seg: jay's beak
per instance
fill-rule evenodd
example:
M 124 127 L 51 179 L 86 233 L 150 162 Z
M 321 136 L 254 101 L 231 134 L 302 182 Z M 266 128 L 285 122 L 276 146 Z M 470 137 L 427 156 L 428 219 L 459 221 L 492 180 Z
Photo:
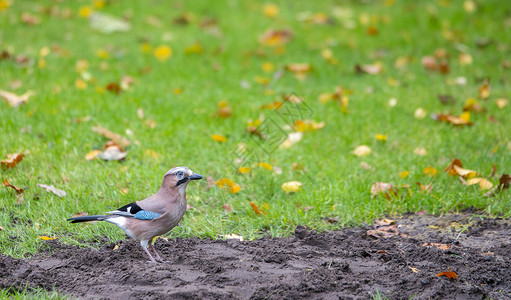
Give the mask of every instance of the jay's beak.
M 189 177 L 190 180 L 199 180 L 203 178 L 203 176 L 199 174 L 195 173 L 193 173 L 192 176 Z

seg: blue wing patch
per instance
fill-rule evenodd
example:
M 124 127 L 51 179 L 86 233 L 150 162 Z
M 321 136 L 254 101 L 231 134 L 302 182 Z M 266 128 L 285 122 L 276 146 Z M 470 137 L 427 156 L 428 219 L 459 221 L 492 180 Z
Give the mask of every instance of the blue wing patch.
M 143 210 L 141 210 L 134 214 L 134 218 L 142 220 L 152 220 L 157 218 L 161 216 L 161 214 L 154 212 L 147 211 Z

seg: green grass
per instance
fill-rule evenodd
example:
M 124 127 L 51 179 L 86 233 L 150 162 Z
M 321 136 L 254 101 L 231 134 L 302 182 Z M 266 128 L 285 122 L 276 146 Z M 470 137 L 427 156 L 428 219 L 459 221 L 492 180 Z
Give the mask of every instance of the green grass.
M 274 19 L 262 14 L 263 3 L 255 1 L 227 1 L 223 2 L 183 1 L 169 4 L 159 1 L 110 1 L 99 11 L 129 18 L 132 29 L 128 32 L 103 34 L 91 29 L 87 19 L 78 16 L 80 6 L 94 6 L 91 1 L 55 3 L 51 1 L 16 1 L 0 14 L 0 47 L 16 55 L 25 54 L 33 62 L 23 66 L 9 60 L 0 61 L 0 88 L 20 94 L 30 89 L 36 93 L 26 105 L 16 108 L 0 102 L 0 154 L 30 151 L 16 168 L 2 171 L 2 179 L 25 189 L 24 202 L 18 206 L 13 190 L 0 188 L 0 252 L 18 257 L 37 252 L 44 243 L 36 236 L 47 235 L 75 245 L 107 235 L 112 240 L 125 237 L 122 232 L 110 224 L 70 225 L 65 219 L 78 212 L 97 214 L 146 197 L 157 191 L 164 173 L 173 166 L 186 165 L 196 172 L 217 179 L 228 177 L 241 186 L 242 191 L 236 194 L 214 187 L 208 189 L 205 180 L 188 186 L 188 202 L 193 207 L 170 236 L 215 238 L 222 234 L 236 233 L 252 239 L 262 235 L 281 236 L 291 233 L 296 225 L 306 225 L 317 230 L 328 230 L 370 221 L 383 215 L 425 210 L 434 214 L 453 212 L 472 206 L 491 214 L 510 216 L 509 191 L 492 198 L 485 198 L 477 186 L 466 187 L 456 178 L 441 172 L 453 158 L 458 158 L 468 167 L 488 177 L 494 164 L 498 175 L 509 172 L 511 163 L 510 106 L 498 109 L 496 99 L 509 98 L 510 70 L 501 66 L 510 53 L 509 16 L 510 2 L 496 1 L 477 1 L 477 10 L 471 14 L 463 10 L 463 1 L 398 1 L 392 6 L 385 5 L 385 1 L 347 1 L 343 2 L 277 1 L 281 13 Z M 307 118 L 325 123 L 324 129 L 305 133 L 303 140 L 286 150 L 277 150 L 259 159 L 282 169 L 281 175 L 254 166 L 249 175 L 237 174 L 231 163 L 239 143 L 243 142 L 256 151 L 246 130 L 248 120 L 264 115 L 267 120 L 276 117 L 276 111 L 259 109 L 291 92 L 302 97 L 313 113 Z M 101 147 L 107 140 L 90 129 L 96 123 L 139 143 L 129 146 L 127 159 L 122 162 L 87 161 L 84 156 L 90 151 Z M 456 127 L 429 119 L 431 113 L 449 112 L 459 115 L 467 98 L 477 98 L 482 78 L 490 78 L 491 92 L 489 99 L 480 101 L 486 113 L 472 113 L 473 127 Z M 264 62 L 271 62 L 277 70 L 290 63 L 310 63 L 313 69 L 302 82 L 288 72 L 267 87 L 255 82 L 256 77 L 272 78 L 273 74 L 261 70 Z M 280 56 L 258 42 L 259 37 L 268 28 L 293 30 L 294 36 Z M 388 200 L 383 197 L 371 198 L 370 187 L 376 181 L 412 185 L 407 196 Z M 441 47 L 450 54 L 450 74 L 425 71 L 420 59 Z M 318 101 L 319 94 L 334 92 L 338 85 L 351 92 L 347 115 L 333 102 L 323 104 Z M 302 12 L 324 12 L 335 21 L 333 25 L 308 24 L 298 19 Z M 105 91 L 105 85 L 129 75 L 136 80 L 131 89 L 118 95 Z M 141 49 L 144 42 L 153 49 L 160 45 L 169 45 L 174 53 L 168 61 L 161 62 Z M 76 89 L 75 81 L 83 76 L 74 70 L 78 60 L 88 60 L 90 79 L 85 90 Z M 384 72 L 377 75 L 354 73 L 355 64 L 370 64 L 377 61 L 383 65 Z M 207 17 L 217 20 L 223 37 L 213 36 L 198 24 Z M 233 109 L 232 118 L 214 118 L 218 101 L 226 100 Z M 286 195 L 279 186 L 291 179 L 303 182 L 303 188 L 296 194 Z M 67 196 L 60 198 L 39 188 L 38 183 L 50 184 L 67 192 Z M 24 11 L 40 17 L 40 24 L 30 27 L 19 20 Z M 369 156 L 360 158 L 350 152 L 360 144 L 367 144 L 373 150 Z M 458 62 L 459 48 L 473 56 L 473 64 L 463 66 Z M 437 99 L 437 94 L 451 94 L 458 102 L 444 107 Z M 333 66 L 320 55 L 324 48 L 330 48 L 339 63 Z M 185 27 L 171 21 L 184 13 L 192 14 L 191 23 Z M 360 23 L 366 15 L 380 32 L 374 36 L 367 34 L 368 26 Z M 139 107 L 157 124 L 153 129 L 137 117 Z M 411 62 L 402 69 L 394 68 L 394 62 L 402 56 L 411 56 Z M 198 41 L 202 47 L 202 54 L 185 54 L 185 49 Z M 420 191 L 415 182 L 433 183 L 433 191 L 428 194 Z M 475 46 L 479 38 L 491 38 L 494 42 L 483 49 Z M 436 177 L 427 177 L 423 171 L 428 165 L 440 170 Z M 248 202 L 265 208 L 267 215 L 255 215 Z M 39 49 L 53 46 L 60 48 L 42 59 Z M 413 118 L 418 106 L 429 112 L 425 119 Z M 227 136 L 227 142 L 219 143 L 211 140 L 211 133 Z M 468 79 L 465 86 L 450 84 L 460 75 Z M 225 202 L 234 206 L 234 213 L 225 214 L 222 206 Z M 415 147 L 424 147 L 428 153 L 425 157 L 414 154 Z M 308 172 L 293 171 L 292 163 L 301 163 Z M 374 134 L 388 134 L 387 142 L 376 141 Z M 99 57 L 96 52 L 101 49 L 108 50 L 109 58 Z M 14 91 L 11 84 L 16 79 L 23 85 Z M 367 171 L 360 167 L 362 161 L 375 168 Z M 338 217 L 339 223 L 327 223 L 326 217 Z M 61 12 L 56 16 L 47 14 L 51 7 Z M 397 106 L 389 107 L 389 98 L 397 98 Z M 240 85 L 242 79 L 251 84 L 247 90 Z M 408 170 L 411 174 L 403 179 L 397 174 Z M 158 157 L 149 156 L 147 150 L 158 152 Z M 41 59 L 47 61 L 44 69 L 38 66 Z M 90 116 L 90 121 L 76 122 L 86 116 Z M 67 8 L 71 17 L 61 16 Z M 122 188 L 129 188 L 127 195 L 120 192 Z M 398 87 L 388 81 L 399 80 Z M 158 19 L 162 26 L 151 25 Z M 450 32 L 455 39 L 445 39 Z

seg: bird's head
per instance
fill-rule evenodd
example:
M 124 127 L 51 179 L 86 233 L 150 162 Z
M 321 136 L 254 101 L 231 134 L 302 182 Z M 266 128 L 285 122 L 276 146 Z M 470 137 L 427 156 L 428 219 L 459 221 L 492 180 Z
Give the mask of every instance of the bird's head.
M 192 180 L 199 180 L 203 178 L 203 176 L 199 174 L 195 173 L 187 167 L 175 167 L 168 171 L 164 176 L 163 185 L 167 188 L 171 190 L 178 189 L 181 193 L 185 193 L 184 192 L 188 183 Z

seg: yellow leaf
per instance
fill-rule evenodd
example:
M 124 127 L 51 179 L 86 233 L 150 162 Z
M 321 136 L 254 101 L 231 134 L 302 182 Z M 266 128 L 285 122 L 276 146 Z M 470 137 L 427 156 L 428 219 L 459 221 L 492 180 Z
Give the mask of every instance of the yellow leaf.
M 279 9 L 277 5 L 273 4 L 266 4 L 263 9 L 263 12 L 265 16 L 272 18 L 276 17 L 279 13 Z
M 479 98 L 483 99 L 487 99 L 490 95 L 490 88 L 489 83 L 486 79 L 481 86 L 479 88 Z
M 408 266 L 412 271 L 412 272 L 417 273 L 420 271 L 416 268 L 415 268 Z
M 359 145 L 361 146 L 357 146 L 351 153 L 359 157 L 366 156 L 370 154 L 371 152 L 371 150 L 369 146 L 365 145 Z
M 166 45 L 163 45 L 156 47 L 153 53 L 156 58 L 160 61 L 163 62 L 167 60 L 171 57 L 172 53 L 172 51 L 170 47 Z
M 272 63 L 268 62 L 264 62 L 262 65 L 262 70 L 265 72 L 272 72 L 274 69 L 274 65 Z
M 80 17 L 84 18 L 88 18 L 91 14 L 93 10 L 92 9 L 91 7 L 87 6 L 83 6 L 79 8 L 79 13 Z
M 427 150 L 425 148 L 419 147 L 414 149 L 414 154 L 421 156 L 423 156 L 427 155 Z
M 414 117 L 417 119 L 423 119 L 427 116 L 427 112 L 422 108 L 421 109 L 420 107 L 416 109 L 414 113 Z
M 466 111 L 464 112 L 460 115 L 460 118 L 464 121 L 468 123 L 470 122 L 470 112 Z
M 498 99 L 496 100 L 496 104 L 500 110 L 501 109 L 502 109 L 508 105 L 509 105 L 509 100 L 504 98 L 500 98 L 502 99 Z
M 0 0 L 0 11 L 6 10 L 12 3 L 10 0 Z
M 97 56 L 101 58 L 105 59 L 109 58 L 110 55 L 109 52 L 104 49 L 98 49 L 96 52 L 96 56 Z
M 57 237 L 53 237 L 53 238 L 46 236 L 38 236 L 39 239 L 46 240 L 53 240 L 59 238 Z
M 269 78 L 265 77 L 256 76 L 254 79 L 255 81 L 256 82 L 262 85 L 266 85 L 269 84 L 270 80 Z
M 293 193 L 298 192 L 300 188 L 303 184 L 301 182 L 295 181 L 291 181 L 289 182 L 283 183 L 281 187 L 286 193 Z
M 212 136 L 211 134 L 211 138 L 215 141 L 220 142 L 226 142 L 227 140 L 227 138 L 221 135 L 217 134 L 213 134 Z
M 237 193 L 241 191 L 241 187 L 233 182 L 233 181 L 227 178 L 223 178 L 214 183 L 220 188 L 226 188 L 232 193 Z
M 473 59 L 471 55 L 467 53 L 460 53 L 458 58 L 460 65 L 464 66 L 465 65 L 471 65 L 473 63 Z
M 77 88 L 81 90 L 85 90 L 87 88 L 87 84 L 84 80 L 79 78 L 79 80 L 78 78 L 75 82 L 76 89 Z
M 238 173 L 243 174 L 248 174 L 251 170 L 251 168 L 249 167 L 241 167 L 238 169 Z
M 85 155 L 85 159 L 88 160 L 92 160 L 97 158 L 100 153 L 101 155 L 102 151 L 98 150 L 93 150 L 91 151 Z
M 493 185 L 491 182 L 484 178 L 476 177 L 478 178 L 473 178 L 466 181 L 466 184 L 469 185 L 479 184 L 480 189 L 483 190 L 489 189 L 494 186 Z
M 375 137 L 377 140 L 382 141 L 387 141 L 388 136 L 385 134 L 376 134 Z
M 221 238 L 226 239 L 236 239 L 240 241 L 243 241 L 244 239 L 243 237 L 235 234 L 230 234 L 226 235 L 220 235 Z
M 201 46 L 200 43 L 196 42 L 196 43 L 186 48 L 185 49 L 185 54 L 199 54 L 203 51 Z
M 424 169 L 424 173 L 428 176 L 432 176 L 432 177 L 437 175 L 438 174 L 438 170 L 436 168 L 429 166 Z
M 399 176 L 402 178 L 406 178 L 409 174 L 409 171 L 401 171 L 403 172 L 399 172 Z
M 457 165 L 453 165 L 453 167 L 455 171 L 457 174 L 458 175 L 462 176 L 466 178 L 471 178 L 475 177 L 476 173 L 475 171 L 462 168 Z
M 272 166 L 269 164 L 265 162 L 262 162 L 258 164 L 258 166 L 270 171 L 272 170 Z

